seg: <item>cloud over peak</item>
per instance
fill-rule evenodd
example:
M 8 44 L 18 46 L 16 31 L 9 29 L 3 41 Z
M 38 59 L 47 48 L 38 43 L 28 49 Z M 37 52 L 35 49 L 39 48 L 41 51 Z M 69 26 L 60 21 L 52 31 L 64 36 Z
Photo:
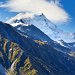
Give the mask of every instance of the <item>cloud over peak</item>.
M 12 12 L 27 12 L 25 11 L 30 12 L 39 13 L 43 13 L 48 19 L 55 23 L 63 23 L 68 21 L 69 17 L 68 13 L 60 6 L 61 4 L 60 5 L 59 0 L 9 0 L 4 4 L 0 6 L 2 7 L 6 7 L 7 8 Z

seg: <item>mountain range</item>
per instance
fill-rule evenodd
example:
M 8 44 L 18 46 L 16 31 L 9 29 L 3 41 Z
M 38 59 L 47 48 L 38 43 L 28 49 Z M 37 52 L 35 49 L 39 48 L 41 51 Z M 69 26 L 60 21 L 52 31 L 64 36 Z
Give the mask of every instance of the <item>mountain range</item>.
M 31 13 L 21 13 L 16 16 L 12 18 L 8 21 L 6 23 L 0 22 L 0 74 L 3 75 L 75 75 L 75 50 L 74 52 L 75 44 L 75 35 L 72 33 L 67 33 L 61 30 L 54 24 L 45 17 L 44 14 L 36 14 L 38 15 Z M 67 37 L 68 36 L 70 37 Z

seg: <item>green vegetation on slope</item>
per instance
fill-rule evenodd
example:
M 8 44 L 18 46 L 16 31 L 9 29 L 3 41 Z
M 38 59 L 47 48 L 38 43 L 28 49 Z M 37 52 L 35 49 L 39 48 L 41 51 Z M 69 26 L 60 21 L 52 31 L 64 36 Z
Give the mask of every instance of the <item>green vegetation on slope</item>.
M 20 63 L 22 61 L 21 57 L 23 53 L 22 49 L 19 47 L 20 46 L 15 43 L 7 39 L 2 37 L 1 35 L 0 37 L 0 63 L 2 63 L 5 68 L 7 71 L 7 75 L 37 75 L 37 70 L 34 69 L 31 62 L 30 61 L 29 57 L 23 61 L 25 62 L 21 64 L 25 64 L 21 66 Z M 7 64 L 8 68 L 7 70 L 6 66 Z M 1 62 L 1 61 L 2 61 L 3 62 Z M 8 67 L 8 65 L 9 65 L 9 66 Z

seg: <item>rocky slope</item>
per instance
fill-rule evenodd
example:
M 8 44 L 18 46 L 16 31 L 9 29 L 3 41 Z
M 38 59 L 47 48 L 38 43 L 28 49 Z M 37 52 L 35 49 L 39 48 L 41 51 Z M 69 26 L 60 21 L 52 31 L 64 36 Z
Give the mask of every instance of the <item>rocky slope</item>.
M 24 35 L 16 31 L 13 27 L 8 24 L 0 22 L 0 63 L 3 68 L 6 75 L 13 75 L 11 74 L 18 75 L 75 75 L 75 58 L 67 54 L 57 50 L 50 45 L 46 42 L 45 42 L 38 40 L 33 40 L 32 38 L 28 37 L 27 33 L 26 36 L 24 33 Z M 1 71 L 0 73 L 2 73 Z
M 19 47 L 19 45 L 5 38 L 0 34 L 0 75 L 37 75 L 37 70 L 34 69 L 30 61 L 30 58 L 25 56 L 26 57 L 22 58 L 23 55 L 24 57 L 22 49 Z
M 70 53 L 72 51 L 72 47 L 67 47 L 60 44 L 56 42 L 51 39 L 39 29 L 33 25 L 29 25 L 27 26 L 23 25 L 19 25 L 13 28 L 17 31 L 19 31 L 17 32 L 23 35 L 28 35 L 28 37 L 32 38 L 34 40 L 39 40 L 44 42 L 50 45 L 57 50 L 60 51 L 67 53 Z M 74 52 L 74 47 L 73 50 Z

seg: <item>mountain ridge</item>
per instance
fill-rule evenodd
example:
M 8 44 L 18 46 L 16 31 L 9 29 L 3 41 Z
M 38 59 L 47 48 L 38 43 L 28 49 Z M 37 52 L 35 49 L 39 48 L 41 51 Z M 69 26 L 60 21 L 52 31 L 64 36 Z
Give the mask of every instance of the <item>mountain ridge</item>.
M 32 25 L 36 26 L 38 28 L 48 36 L 53 40 L 58 42 L 58 41 L 62 39 L 63 40 L 68 43 L 73 42 L 75 42 L 75 37 L 74 39 L 75 35 L 72 33 L 68 33 L 63 31 L 59 29 L 58 28 L 58 27 L 45 17 L 44 14 L 40 14 L 28 13 L 23 13 L 19 14 L 16 16 L 7 21 L 7 23 L 11 24 L 13 26 L 21 25 L 25 26 Z M 62 35 L 61 36 L 61 34 L 62 34 Z
M 45 43 L 41 43 L 43 42 L 36 40 L 38 41 L 35 41 L 30 38 L 26 37 L 21 34 L 18 33 L 13 27 L 8 24 L 0 22 L 0 24 L 2 27 L 0 29 L 1 33 L 0 34 L 2 38 L 1 41 L 5 41 L 3 42 L 5 43 L 1 42 L 0 45 L 1 47 L 3 52 L 2 53 L 5 51 L 5 53 L 4 53 L 5 55 L 2 56 L 5 56 L 6 55 L 7 59 L 8 58 L 7 62 L 6 61 L 6 63 L 4 63 L 2 62 L 6 66 L 9 59 L 9 58 L 7 54 L 10 54 L 10 60 L 12 62 L 15 60 L 16 62 L 14 65 L 14 71 L 13 73 L 11 72 L 12 68 L 10 70 L 10 67 L 12 63 L 9 66 L 7 66 L 9 68 L 5 68 L 7 67 L 5 66 L 3 67 L 7 70 L 8 70 L 9 75 L 15 74 L 13 75 L 18 75 L 17 73 L 21 74 L 19 75 L 24 75 L 24 73 L 29 73 L 30 74 L 31 72 L 31 75 L 60 75 L 60 74 L 63 75 L 74 75 L 75 73 L 75 58 L 70 56 L 70 55 L 63 53 L 59 51 L 58 51 L 51 46 Z M 6 44 L 9 39 L 10 44 L 9 42 L 8 45 L 8 47 L 5 46 L 8 44 Z M 20 58 L 20 53 L 23 52 L 21 57 Z M 29 61 L 30 58 L 30 62 L 28 63 L 26 62 L 27 61 Z M 19 69 L 20 66 L 24 66 L 23 67 Z M 31 67 L 31 63 L 33 67 L 32 69 Z M 7 51 L 11 51 L 11 52 L 8 53 Z M 27 63 L 29 66 L 30 67 L 27 67 Z M 0 63 L 1 63 L 1 59 L 0 58 Z M 24 65 L 24 60 L 25 62 L 25 64 Z M 23 69 L 28 68 L 25 70 Z M 5 59 L 4 59 L 5 61 L 7 60 Z M 26 59 L 28 60 L 25 61 L 25 60 Z M 2 40 L 5 39 L 7 40 Z M 10 49 L 11 48 L 12 48 L 14 49 Z M 15 56 L 17 55 L 18 57 Z M 3 43 L 3 45 L 1 44 Z M 11 50 L 15 50 L 13 51 Z M 11 58 L 12 56 L 12 60 Z M 16 53 L 13 53 L 14 52 Z M 27 69 L 27 72 L 26 71 Z M 33 74 L 32 73 L 33 71 Z M 36 73 L 37 71 L 37 74 Z M 10 74 L 11 73 L 13 74 Z

